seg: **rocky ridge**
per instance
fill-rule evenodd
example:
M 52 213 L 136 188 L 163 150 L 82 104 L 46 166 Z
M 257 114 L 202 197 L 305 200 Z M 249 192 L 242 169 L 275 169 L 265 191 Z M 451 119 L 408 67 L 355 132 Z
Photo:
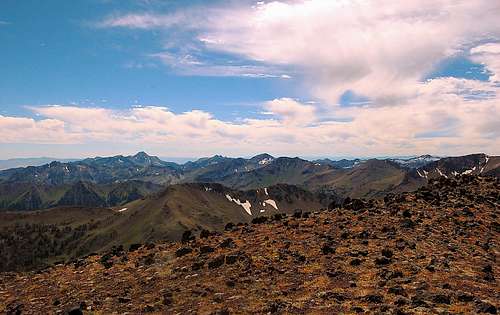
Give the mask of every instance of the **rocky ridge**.
M 0 312 L 11 314 L 69 313 L 74 314 L 162 313 L 171 314 L 190 314 L 304 313 L 311 314 L 362 313 L 416 314 L 481 313 L 496 314 L 500 301 L 498 274 L 500 220 L 499 215 L 500 185 L 497 178 L 484 178 L 465 175 L 454 178 L 441 177 L 413 193 L 391 194 L 380 200 L 347 199 L 341 207 L 321 212 L 299 212 L 289 215 L 275 214 L 271 217 L 258 217 L 250 224 L 228 224 L 224 233 L 204 231 L 196 238 L 186 231 L 181 242 L 139 245 L 133 245 L 129 248 L 117 247 L 102 256 L 94 255 L 69 263 L 57 265 L 39 272 L 0 273 Z

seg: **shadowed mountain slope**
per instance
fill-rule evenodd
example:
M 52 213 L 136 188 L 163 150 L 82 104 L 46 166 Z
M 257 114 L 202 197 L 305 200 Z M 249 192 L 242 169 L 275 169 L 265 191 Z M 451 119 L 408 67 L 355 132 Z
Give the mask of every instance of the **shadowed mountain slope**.
M 0 273 L 0 312 L 54 313 L 72 310 L 101 313 L 187 313 L 194 309 L 201 314 L 258 314 L 281 313 L 334 314 L 345 313 L 435 314 L 439 313 L 496 314 L 500 299 L 498 292 L 499 270 L 498 266 L 500 229 L 499 215 L 500 186 L 497 178 L 479 178 L 466 175 L 456 178 L 432 180 L 429 185 L 415 192 L 386 196 L 385 200 L 352 203 L 327 211 L 262 218 L 252 224 L 233 225 L 223 234 L 204 233 L 200 238 L 186 237 L 183 243 L 162 243 L 126 248 L 116 248 L 101 256 L 94 256 L 50 268 L 40 273 Z
M 338 203 L 339 199 L 333 193 L 314 194 L 297 187 L 283 184 L 257 190 L 241 191 L 230 189 L 219 184 L 184 184 L 172 185 L 158 193 L 131 202 L 113 209 L 99 209 L 104 201 L 94 192 L 88 192 L 91 188 L 82 183 L 62 197 L 63 202 L 75 197 L 68 204 L 79 203 L 81 198 L 90 198 L 83 203 L 94 203 L 96 207 L 86 207 L 60 206 L 54 209 L 34 212 L 0 213 L 0 253 L 4 258 L 0 263 L 0 270 L 18 270 L 43 266 L 48 262 L 78 257 L 93 252 L 109 249 L 113 246 L 128 246 L 135 243 L 143 243 L 164 240 L 179 240 L 187 229 L 199 234 L 203 230 L 222 231 L 227 223 L 248 223 L 259 216 L 280 213 L 292 213 L 298 209 L 321 210 Z M 78 212 L 102 213 L 102 217 L 92 215 L 85 217 Z M 66 210 L 67 220 L 53 220 L 52 213 L 57 218 L 63 218 Z

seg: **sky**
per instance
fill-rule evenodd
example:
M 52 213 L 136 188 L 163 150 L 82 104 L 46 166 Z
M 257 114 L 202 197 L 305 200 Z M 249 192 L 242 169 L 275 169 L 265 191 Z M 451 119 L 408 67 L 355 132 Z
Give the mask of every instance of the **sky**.
M 406 1 L 362 0 L 197 1 L 157 0 L 2 0 L 0 6 L 0 159 L 42 156 L 65 158 L 130 154 L 141 150 L 163 157 L 199 157 L 220 154 L 228 156 L 250 156 L 264 152 L 279 156 L 341 157 L 402 156 L 428 154 L 444 156 L 482 152 L 493 155 L 500 153 L 500 2 L 488 0 L 410 0 Z

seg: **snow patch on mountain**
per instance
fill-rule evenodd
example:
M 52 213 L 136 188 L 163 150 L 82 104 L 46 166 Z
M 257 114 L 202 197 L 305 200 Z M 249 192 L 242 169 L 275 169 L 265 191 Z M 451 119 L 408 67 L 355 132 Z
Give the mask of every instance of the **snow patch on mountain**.
M 275 159 L 271 158 L 265 158 L 261 160 L 257 163 L 260 165 L 265 165 L 270 163 Z
M 443 173 L 442 172 L 439 168 L 436 168 L 437 172 L 442 176 L 446 178 L 448 178 L 448 176 Z
M 278 210 L 278 207 L 275 201 L 271 199 L 268 199 L 264 201 L 264 204 L 267 204 L 273 207 L 277 210 Z
M 251 209 L 251 205 L 249 201 L 247 199 L 243 204 L 239 199 L 233 198 L 228 194 L 225 195 L 228 200 L 235 203 L 240 206 L 250 215 L 252 215 Z
M 487 165 L 489 160 L 489 156 L 486 156 L 485 159 L 484 165 L 482 167 L 480 171 L 480 173 L 484 173 L 483 172 Z
M 476 169 L 475 165 L 472 169 L 466 170 L 461 173 L 463 175 L 467 175 L 471 174 L 475 169 L 476 171 Z

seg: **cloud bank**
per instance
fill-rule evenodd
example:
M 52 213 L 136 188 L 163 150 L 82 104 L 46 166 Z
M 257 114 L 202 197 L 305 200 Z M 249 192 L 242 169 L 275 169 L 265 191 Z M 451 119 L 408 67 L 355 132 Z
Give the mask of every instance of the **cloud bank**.
M 436 0 L 402 1 L 351 1 L 305 0 L 301 1 L 276 1 L 220 7 L 195 7 L 167 14 L 144 12 L 109 17 L 97 25 L 102 28 L 120 28 L 132 31 L 164 30 L 166 34 L 184 34 L 173 41 L 166 35 L 163 51 L 150 52 L 149 57 L 157 58 L 170 67 L 185 75 L 243 76 L 264 77 L 276 76 L 286 78 L 299 74 L 315 102 L 307 102 L 286 97 L 261 102 L 261 117 L 224 122 L 207 112 L 194 110 L 178 114 L 163 106 L 146 106 L 120 110 L 49 105 L 31 108 L 41 119 L 0 116 L 1 143 L 54 143 L 58 144 L 125 143 L 139 147 L 145 143 L 158 144 L 164 154 L 186 156 L 215 154 L 246 155 L 265 151 L 276 154 L 297 155 L 355 155 L 360 156 L 421 154 L 428 153 L 444 155 L 463 154 L 482 151 L 491 154 L 500 154 L 500 22 L 500 2 L 487 0 L 467 1 Z M 488 71 L 489 80 L 483 81 L 452 77 L 427 78 L 443 60 L 457 56 L 481 65 Z M 342 105 L 340 100 L 347 90 L 368 100 L 353 106 Z M 238 59 L 238 64 L 203 59 L 211 53 L 223 54 Z
M 401 105 L 338 107 L 328 112 L 320 112 L 314 105 L 287 98 L 276 99 L 262 104 L 263 115 L 259 118 L 247 119 L 236 122 L 219 120 L 208 112 L 194 110 L 182 113 L 175 113 L 165 107 L 152 106 L 134 107 L 127 110 L 50 105 L 31 108 L 41 119 L 37 120 L 26 118 L 0 116 L 1 143 L 92 144 L 97 143 L 131 144 L 139 148 L 145 144 L 154 144 L 162 148 L 160 154 L 175 156 L 195 156 L 222 153 L 233 155 L 248 155 L 265 151 L 275 154 L 298 155 L 355 155 L 362 156 L 419 154 L 428 153 L 448 155 L 483 151 L 490 154 L 500 154 L 500 103 L 496 97 L 500 89 L 496 83 L 452 78 L 441 78 L 427 81 L 419 86 L 418 96 Z
M 375 104 L 399 103 L 416 95 L 420 81 L 442 60 L 464 52 L 486 40 L 498 40 L 500 36 L 500 26 L 498 20 L 500 13 L 500 2 L 487 0 L 469 1 L 433 0 L 383 1 L 367 0 L 359 1 L 304 0 L 300 1 L 262 1 L 252 5 L 231 6 L 227 8 L 215 7 L 193 8 L 165 15 L 154 13 L 129 14 L 121 17 L 111 17 L 101 23 L 106 26 L 139 29 L 189 30 L 196 34 L 187 38 L 193 54 L 200 49 L 227 53 L 275 66 L 290 67 L 305 74 L 307 84 L 314 96 L 330 104 L 336 104 L 342 94 L 349 90 L 375 100 Z M 184 51 L 176 58 L 182 60 L 190 54 Z

